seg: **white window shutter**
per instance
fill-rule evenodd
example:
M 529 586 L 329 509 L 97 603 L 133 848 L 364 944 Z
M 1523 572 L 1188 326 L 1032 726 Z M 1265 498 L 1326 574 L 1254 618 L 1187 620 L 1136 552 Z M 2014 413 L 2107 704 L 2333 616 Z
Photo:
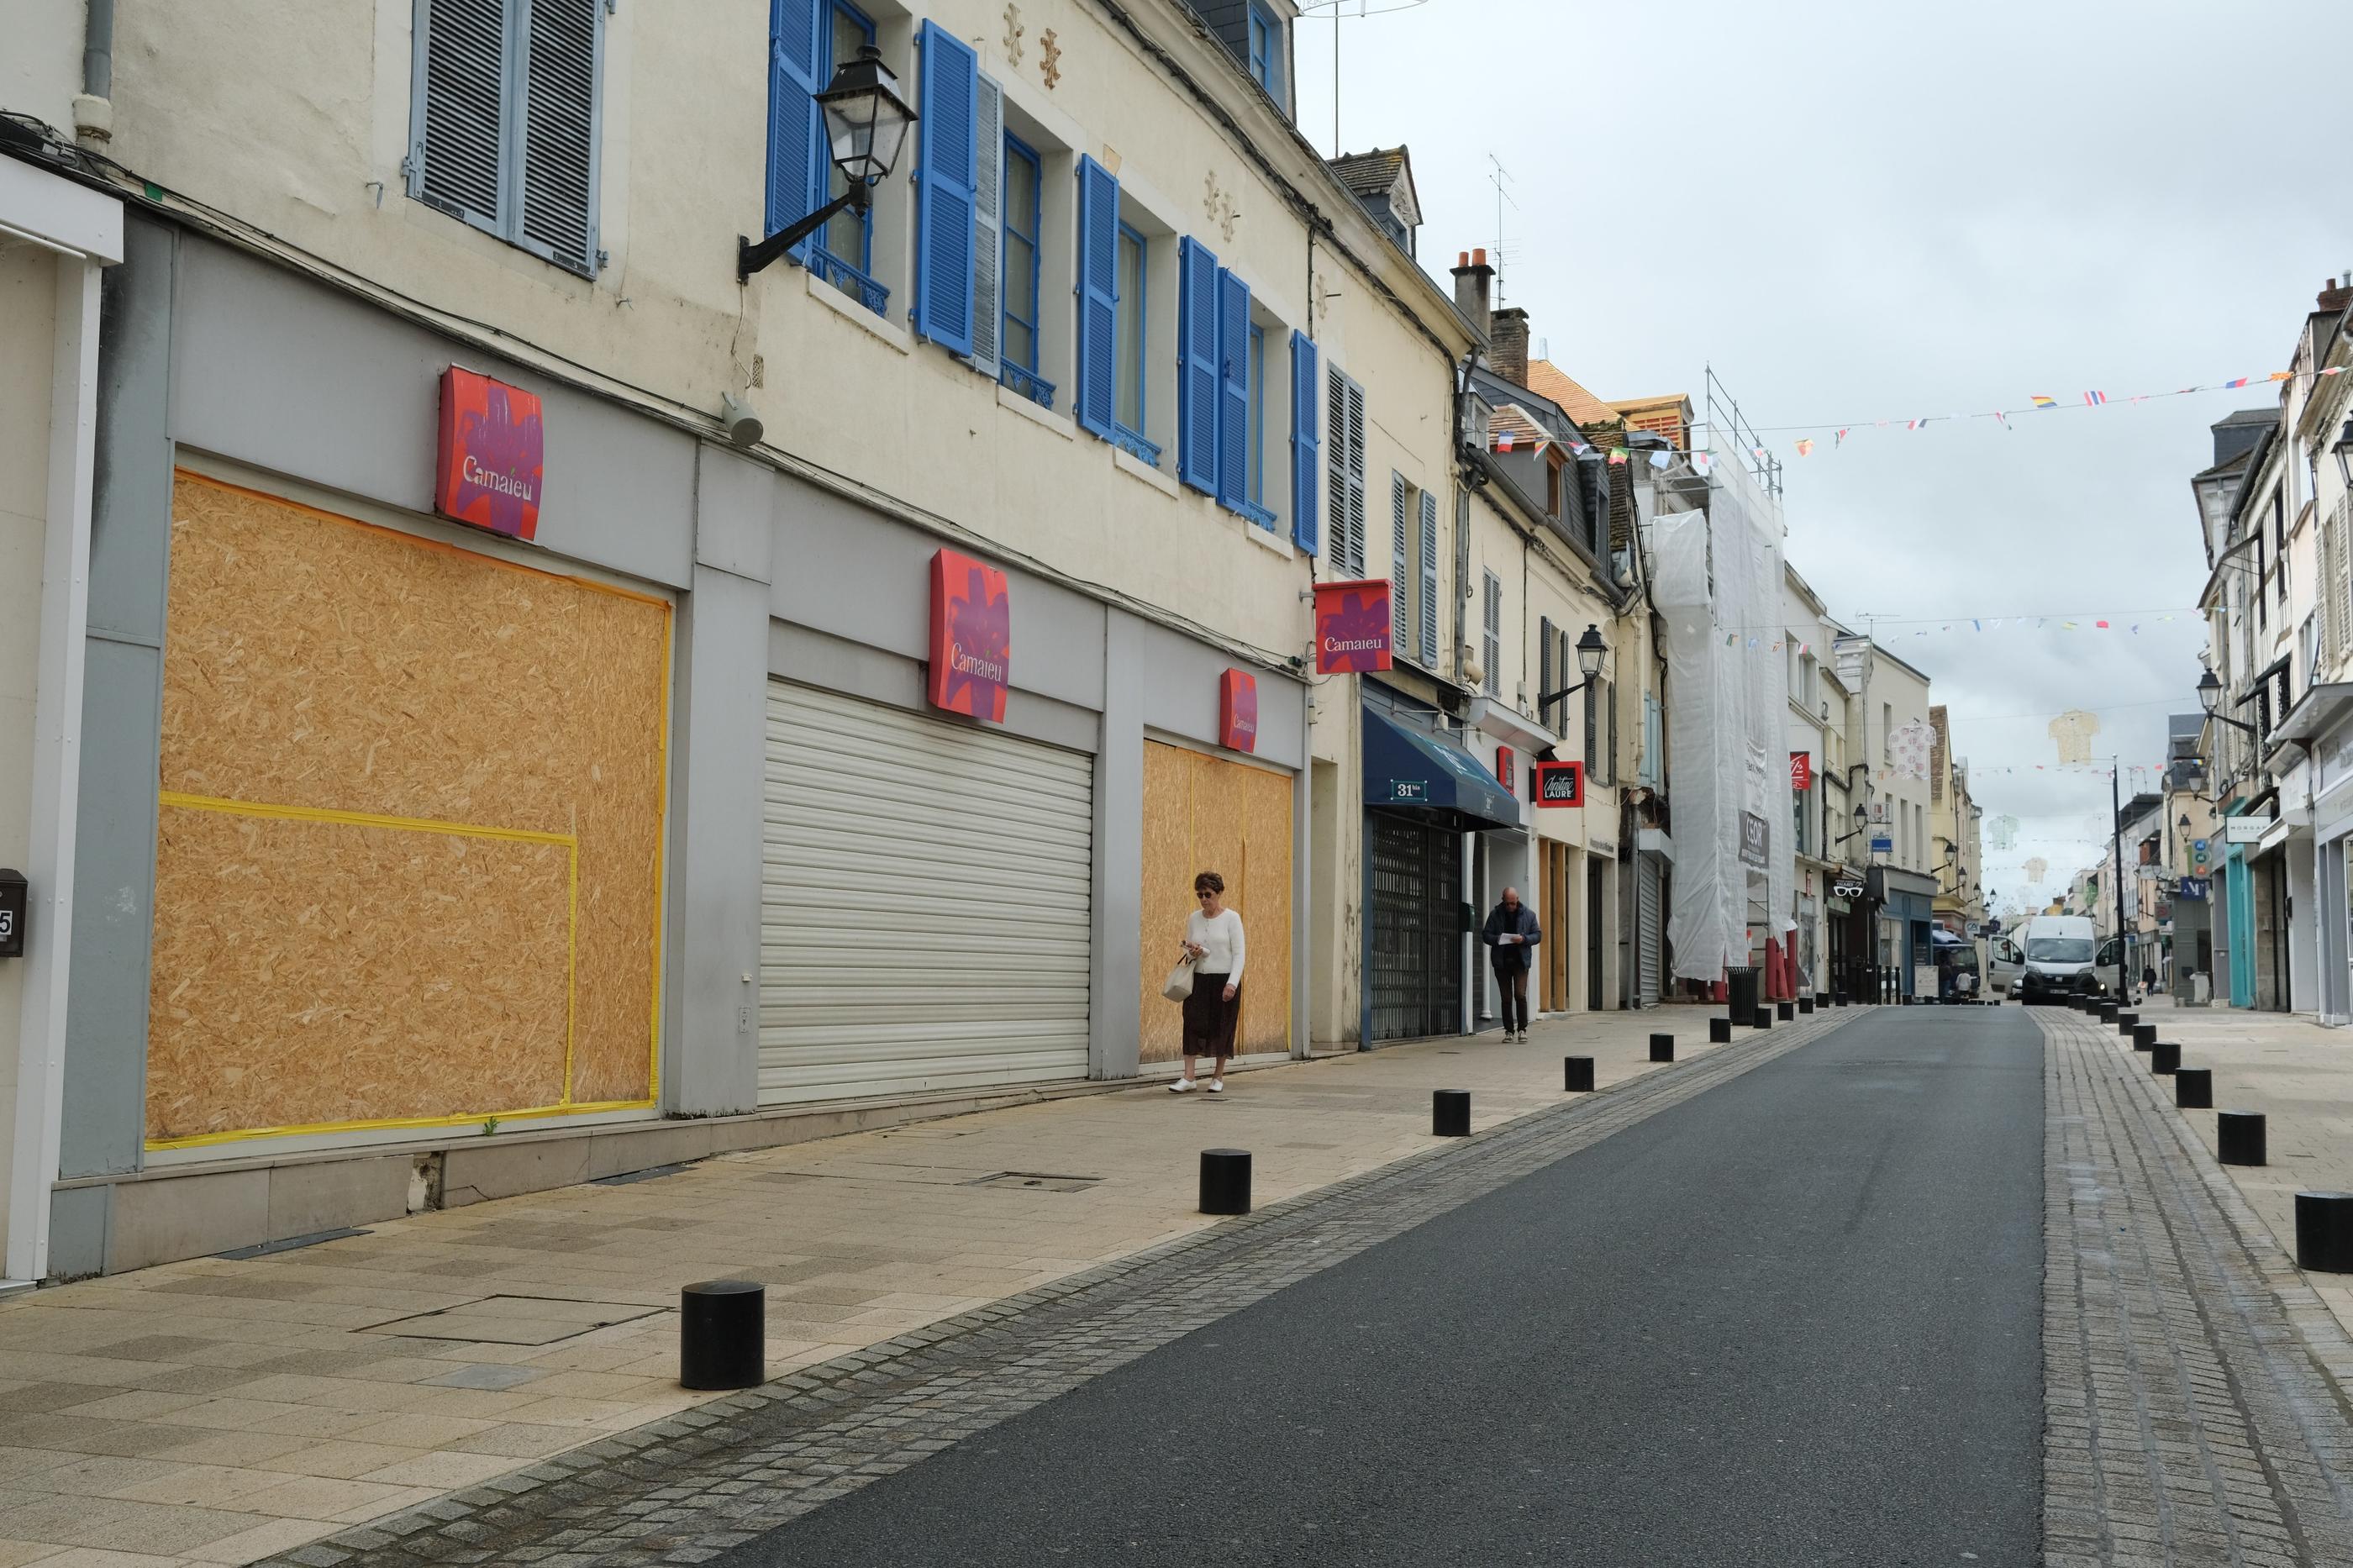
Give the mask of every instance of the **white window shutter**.
M 1393 624 L 1392 632 L 1394 653 L 1402 656 L 1409 647 L 1412 626 L 1409 617 L 1409 598 L 1410 550 L 1409 486 L 1401 475 L 1392 471 L 1393 543 L 1391 567 Z
M 1440 664 L 1440 626 L 1439 587 L 1438 505 L 1435 494 L 1426 489 L 1419 496 L 1419 556 L 1420 582 L 1419 619 L 1423 663 L 1434 668 Z
M 974 262 L 975 290 L 971 363 L 976 370 L 993 378 L 999 374 L 1002 318 L 1002 200 L 1004 144 L 1002 86 L 983 73 L 977 77 L 976 109 L 977 175 L 976 184 Z
M 604 0 L 527 0 L 526 70 L 520 127 L 522 204 L 521 238 L 523 245 L 571 270 L 594 277 L 598 266 L 596 220 L 598 98 L 605 11 Z
M 417 41 L 408 194 L 447 212 L 498 230 L 506 211 L 507 0 L 435 0 L 417 11 L 423 37 Z

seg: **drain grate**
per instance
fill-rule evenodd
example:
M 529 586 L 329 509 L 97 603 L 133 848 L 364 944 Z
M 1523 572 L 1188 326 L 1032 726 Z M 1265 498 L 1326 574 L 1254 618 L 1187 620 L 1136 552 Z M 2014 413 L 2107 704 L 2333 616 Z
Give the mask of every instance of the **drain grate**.
M 681 1173 L 690 1168 L 689 1163 L 671 1163 L 593 1180 L 587 1184 L 608 1187 L 630 1184 L 659 1179 Z
M 369 1235 L 372 1231 L 363 1228 L 342 1227 L 231 1249 L 213 1256 L 225 1259 L 246 1260 L 306 1247 L 330 1241 Z
M 963 1184 L 972 1186 L 1070 1193 L 1082 1191 L 1102 1181 L 1102 1177 L 1015 1172 L 1003 1172 Z

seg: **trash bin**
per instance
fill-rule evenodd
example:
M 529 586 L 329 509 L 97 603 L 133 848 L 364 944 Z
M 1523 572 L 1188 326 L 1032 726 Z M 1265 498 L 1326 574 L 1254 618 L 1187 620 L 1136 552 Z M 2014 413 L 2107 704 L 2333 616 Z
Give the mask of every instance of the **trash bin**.
M 2207 973 L 2201 972 L 2191 974 L 2191 998 L 2193 1005 L 2201 1006 L 2208 1005 L 2211 1001 L 2211 979 Z
M 1728 1014 L 1736 1021 L 1745 1024 L 1753 1018 L 1760 1005 L 1761 971 L 1754 967 L 1734 967 L 1727 970 L 1728 984 Z

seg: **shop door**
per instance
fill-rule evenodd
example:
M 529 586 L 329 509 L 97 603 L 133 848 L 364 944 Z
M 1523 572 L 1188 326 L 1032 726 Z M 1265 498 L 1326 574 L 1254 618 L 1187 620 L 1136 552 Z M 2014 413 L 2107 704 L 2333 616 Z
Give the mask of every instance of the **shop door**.
M 1598 1012 L 1604 1007 L 1603 916 L 1605 900 L 1603 863 L 1588 854 L 1587 862 L 1586 959 L 1587 1008 Z
M 1661 999 L 1663 962 L 1663 875 L 1660 857 L 1644 853 L 1637 858 L 1637 910 L 1639 994 L 1643 1006 L 1656 1005 Z
M 913 1096 L 1084 1078 L 1089 1058 L 1092 857 L 1092 758 L 1076 752 L 808 688 L 772 681 L 768 692 L 764 801 L 759 1092 L 762 1104 Z
M 1461 890 L 1461 837 L 1458 833 L 1434 830 L 1392 814 L 1367 812 L 1365 836 L 1370 869 L 1369 1037 L 1374 1042 L 1461 1033 L 1461 979 L 1460 915 Z
M 1567 847 L 1547 843 L 1544 847 L 1544 901 L 1540 916 L 1546 939 L 1539 948 L 1545 968 L 1541 1008 L 1565 1012 L 1568 1006 L 1569 956 L 1572 928 L 1569 918 L 1572 856 Z

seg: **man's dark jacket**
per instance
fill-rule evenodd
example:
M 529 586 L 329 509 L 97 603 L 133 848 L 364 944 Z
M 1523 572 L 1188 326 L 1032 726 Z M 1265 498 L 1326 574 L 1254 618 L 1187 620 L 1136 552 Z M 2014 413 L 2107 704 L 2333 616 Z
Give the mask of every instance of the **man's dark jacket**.
M 1543 941 L 1542 927 L 1531 910 L 1524 901 L 1515 910 L 1499 902 L 1489 915 L 1482 930 L 1481 940 L 1490 951 L 1491 963 L 1499 970 L 1509 971 L 1531 967 L 1530 949 Z M 1524 942 L 1506 946 L 1498 944 L 1498 937 L 1512 933 L 1525 938 Z

